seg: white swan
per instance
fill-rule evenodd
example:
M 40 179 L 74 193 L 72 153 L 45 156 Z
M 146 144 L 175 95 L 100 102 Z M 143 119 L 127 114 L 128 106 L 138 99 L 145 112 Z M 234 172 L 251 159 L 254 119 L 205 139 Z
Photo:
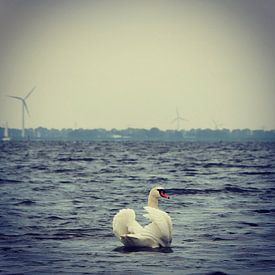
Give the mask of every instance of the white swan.
M 127 247 L 148 247 L 152 248 L 163 247 L 170 247 L 172 239 L 172 222 L 170 216 L 165 212 L 159 209 L 158 208 L 158 198 L 161 197 L 165 198 L 169 198 L 165 191 L 162 187 L 158 186 L 151 189 L 148 198 L 148 206 L 143 208 L 148 212 L 144 216 L 149 219 L 151 223 L 143 227 L 136 221 L 135 216 L 135 211 L 131 209 L 122 209 L 114 216 L 113 221 L 113 232 L 122 243 Z

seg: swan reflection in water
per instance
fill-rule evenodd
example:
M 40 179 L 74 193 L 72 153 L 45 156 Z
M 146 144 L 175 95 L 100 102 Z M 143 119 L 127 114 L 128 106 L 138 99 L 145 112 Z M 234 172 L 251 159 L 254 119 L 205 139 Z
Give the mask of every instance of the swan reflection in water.
M 173 251 L 171 247 L 159 247 L 155 248 L 145 247 L 131 247 L 121 246 L 116 248 L 112 251 L 117 252 L 123 253 L 140 252 L 146 252 L 163 253 L 173 253 Z

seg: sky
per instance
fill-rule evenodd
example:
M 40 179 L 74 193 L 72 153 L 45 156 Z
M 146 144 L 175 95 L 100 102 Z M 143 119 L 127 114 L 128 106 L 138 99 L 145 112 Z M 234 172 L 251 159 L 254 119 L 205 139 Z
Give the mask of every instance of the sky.
M 27 100 L 30 116 L 26 118 L 26 127 L 69 128 L 104 128 L 108 129 L 145 128 L 175 129 L 176 108 L 181 116 L 188 121 L 181 121 L 180 128 L 184 129 L 199 128 L 215 128 L 215 123 L 225 128 L 275 129 L 275 0 L 223 0 L 137 0 L 90 0 L 71 1 L 67 0 L 0 0 L 0 125 L 8 123 L 11 128 L 21 128 L 21 102 L 6 95 L 24 97 L 35 86 L 35 90 Z

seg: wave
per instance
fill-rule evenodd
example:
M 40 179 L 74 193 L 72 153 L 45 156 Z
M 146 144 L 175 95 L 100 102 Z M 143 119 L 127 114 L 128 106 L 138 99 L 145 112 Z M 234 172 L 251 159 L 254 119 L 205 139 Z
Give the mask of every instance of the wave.
M 15 203 L 15 205 L 22 205 L 29 206 L 35 204 L 35 201 L 28 199 Z
M 237 174 L 244 175 L 274 175 L 275 173 L 275 172 L 271 171 L 243 171 L 245 172 L 240 172 Z
M 252 169 L 250 168 L 259 169 L 267 169 L 272 168 L 272 166 L 271 164 L 265 165 L 255 165 L 237 164 L 228 163 L 216 162 L 210 162 L 205 164 L 201 167 L 206 168 L 213 168 L 211 167 L 218 168 L 235 168 Z
M 58 173 L 64 173 L 73 172 L 76 170 L 72 169 L 63 169 L 65 168 L 61 169 L 63 168 L 59 169 L 53 170 L 53 172 Z
M 188 188 L 184 189 L 180 188 L 174 188 L 170 189 L 166 189 L 169 194 L 184 195 L 202 194 L 215 193 L 221 192 L 221 190 L 217 189 L 211 189 L 213 188 L 206 189 L 202 189 Z
M 135 163 L 139 160 L 138 159 L 130 158 L 124 158 L 120 159 L 117 159 L 117 162 L 127 163 L 131 164 L 129 163 Z
M 63 158 L 59 158 L 58 161 L 62 161 L 67 162 L 65 161 L 72 162 L 79 162 L 77 161 L 91 162 L 96 160 L 96 158 L 88 157 L 75 158 L 71 157 L 65 157 Z
M 67 219 L 59 216 L 51 215 L 52 216 L 48 216 L 47 219 L 52 220 L 65 220 Z
M 0 178 L 0 183 L 19 183 L 22 181 L 11 179 L 6 179 Z
M 31 166 L 32 169 L 36 169 L 42 171 L 48 170 L 48 167 L 47 166 L 39 165 L 35 165 Z
M 257 192 L 260 190 L 256 188 L 242 188 L 234 186 L 227 186 L 221 190 L 225 191 L 223 192 L 236 193 L 242 193 L 253 192 Z
M 41 240 L 62 240 L 75 239 L 90 238 L 96 236 L 100 236 L 100 235 L 99 231 L 103 230 L 99 228 L 93 228 L 95 229 L 90 228 L 86 229 L 79 228 L 59 229 L 56 231 L 49 232 L 43 231 L 43 228 L 41 228 L 41 232 L 38 230 L 30 232 L 18 232 L 18 234 L 0 234 L 1 239 L 4 239 L 9 240 L 12 238 L 20 238 L 21 240 L 28 239 L 31 237 L 32 239 Z M 53 217 L 52 221 L 57 220 L 63 220 L 63 218 L 53 216 Z M 29 227 L 28 231 L 34 229 L 34 227 Z
M 257 227 L 260 225 L 258 223 L 246 222 L 241 222 L 241 224 L 246 225 L 253 227 Z
M 253 210 L 253 212 L 261 214 L 275 214 L 275 209 L 256 209 L 258 210 Z
M 225 187 L 220 189 L 210 188 L 205 189 L 185 188 L 177 188 L 167 189 L 167 192 L 171 193 L 169 194 L 185 195 L 204 194 L 223 193 L 245 193 L 256 192 L 260 191 L 256 188 L 243 188 L 232 186 L 227 186 Z

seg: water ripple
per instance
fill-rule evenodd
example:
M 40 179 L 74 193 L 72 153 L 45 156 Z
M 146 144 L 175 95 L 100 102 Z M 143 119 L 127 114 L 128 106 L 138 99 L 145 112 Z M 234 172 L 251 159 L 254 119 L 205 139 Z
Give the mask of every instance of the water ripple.
M 275 249 L 274 242 L 275 222 L 274 218 L 275 212 L 275 143 L 235 143 L 163 142 L 64 142 L 60 141 L 40 142 L 12 142 L 0 144 L 0 193 L 0 273 L 9 274 L 162 274 L 170 273 L 179 274 L 241 274 L 245 272 L 253 274 L 275 274 Z M 173 240 L 171 249 L 124 249 L 112 233 L 112 217 L 119 209 L 129 207 L 135 209 L 137 220 L 144 225 L 149 223 L 143 216 L 149 190 L 152 186 L 161 184 L 171 196 L 169 200 L 160 200 L 160 207 L 169 213 L 173 221 Z

